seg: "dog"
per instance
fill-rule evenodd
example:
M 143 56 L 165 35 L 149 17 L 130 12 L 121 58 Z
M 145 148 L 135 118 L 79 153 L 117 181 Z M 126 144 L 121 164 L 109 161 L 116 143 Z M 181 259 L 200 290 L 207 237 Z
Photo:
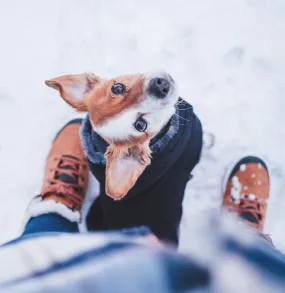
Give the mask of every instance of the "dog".
M 90 165 L 90 169 L 100 183 L 100 196 L 91 209 L 88 218 L 88 225 L 90 230 L 111 230 L 144 225 L 149 227 L 159 238 L 178 245 L 179 226 L 182 214 L 182 205 L 185 189 L 190 173 L 199 160 L 202 146 L 202 126 L 191 106 L 179 97 L 177 86 L 172 77 L 166 72 L 126 75 L 110 79 L 105 79 L 91 73 L 86 73 L 75 75 L 66 75 L 46 81 L 47 85 L 59 91 L 62 98 L 77 111 L 88 113 L 82 125 L 81 137 L 83 146 Z

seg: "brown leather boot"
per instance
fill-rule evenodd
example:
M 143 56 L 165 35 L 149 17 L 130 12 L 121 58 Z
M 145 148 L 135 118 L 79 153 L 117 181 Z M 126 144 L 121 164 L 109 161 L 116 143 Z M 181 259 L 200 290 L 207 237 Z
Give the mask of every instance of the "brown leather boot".
M 230 171 L 230 175 L 226 179 L 223 202 L 223 207 L 226 207 L 229 211 L 237 213 L 247 224 L 253 227 L 259 232 L 263 232 L 264 224 L 267 208 L 267 204 L 269 197 L 270 188 L 269 173 L 266 164 L 258 157 L 249 156 L 240 160 Z
M 57 214 L 74 223 L 82 222 L 81 209 L 86 193 L 88 182 L 89 169 L 87 163 L 80 140 L 79 131 L 83 119 L 74 119 L 64 126 L 55 138 L 48 156 L 45 171 L 44 180 L 40 195 L 33 198 L 27 208 L 23 222 L 23 227 L 34 217 L 46 214 Z
M 48 201 L 52 200 L 58 203 L 60 203 L 72 210 L 80 212 L 86 192 L 88 181 L 88 170 L 87 160 L 85 157 L 80 140 L 79 131 L 82 120 L 80 119 L 76 119 L 69 122 L 58 134 L 54 141 L 49 154 L 46 165 L 43 186 L 40 194 L 43 201 Z

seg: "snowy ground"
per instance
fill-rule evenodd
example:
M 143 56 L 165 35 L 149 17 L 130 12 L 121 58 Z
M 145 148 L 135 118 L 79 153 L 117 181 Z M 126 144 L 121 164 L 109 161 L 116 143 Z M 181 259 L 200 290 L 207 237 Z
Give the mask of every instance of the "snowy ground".
M 180 86 L 181 95 L 193 104 L 204 125 L 204 129 L 216 135 L 215 147 L 205 153 L 187 190 L 182 227 L 182 247 L 186 247 L 192 237 L 187 232 L 193 223 L 193 218 L 198 222 L 203 222 L 204 214 L 213 211 L 219 211 L 221 199 L 220 183 L 226 166 L 236 155 L 259 152 L 266 157 L 271 167 L 273 188 L 265 231 L 271 233 L 278 247 L 285 250 L 285 193 L 284 189 L 285 141 L 284 123 L 285 119 L 285 0 L 174 0 L 157 1 L 121 0 L 51 0 L 47 1 L 29 0 L 0 0 L 0 158 L 1 165 L 0 172 L 0 244 L 17 235 L 26 205 L 32 196 L 39 193 L 45 158 L 52 138 L 57 129 L 74 114 L 55 92 L 44 85 L 44 80 L 62 74 L 90 71 L 107 77 L 165 67 L 173 75 Z

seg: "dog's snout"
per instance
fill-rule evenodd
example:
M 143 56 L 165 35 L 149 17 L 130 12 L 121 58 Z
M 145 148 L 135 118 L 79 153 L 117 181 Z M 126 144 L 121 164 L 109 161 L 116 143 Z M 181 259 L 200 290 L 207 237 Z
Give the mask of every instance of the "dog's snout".
M 162 99 L 166 97 L 170 89 L 170 85 L 169 81 L 163 78 L 154 78 L 152 79 L 151 79 L 149 87 L 149 92 L 159 99 Z

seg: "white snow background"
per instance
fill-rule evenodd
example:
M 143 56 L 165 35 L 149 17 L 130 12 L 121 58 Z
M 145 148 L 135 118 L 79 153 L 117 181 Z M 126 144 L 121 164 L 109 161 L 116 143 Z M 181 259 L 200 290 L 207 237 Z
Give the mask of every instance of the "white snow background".
M 204 129 L 216 135 L 215 146 L 210 150 L 205 150 L 200 164 L 194 172 L 194 178 L 187 187 L 181 231 L 181 249 L 186 248 L 193 236 L 190 232 L 192 224 L 203 223 L 205 215 L 214 211 L 219 213 L 221 202 L 221 182 L 226 167 L 232 159 L 239 155 L 257 153 L 262 154 L 270 166 L 272 182 L 272 191 L 265 231 L 270 233 L 278 248 L 285 250 L 285 193 L 284 189 L 285 141 L 285 0 L 168 0 L 162 1 L 140 0 L 51 0 L 47 1 L 29 0 L 0 1 L 0 244 L 18 236 L 21 221 L 29 200 L 40 191 L 43 169 L 50 144 L 57 130 L 75 114 L 56 92 L 45 86 L 44 80 L 63 74 L 91 71 L 105 77 L 113 77 L 121 74 L 143 72 L 159 68 L 169 71 L 179 85 L 181 96 L 192 104 L 202 121 Z

